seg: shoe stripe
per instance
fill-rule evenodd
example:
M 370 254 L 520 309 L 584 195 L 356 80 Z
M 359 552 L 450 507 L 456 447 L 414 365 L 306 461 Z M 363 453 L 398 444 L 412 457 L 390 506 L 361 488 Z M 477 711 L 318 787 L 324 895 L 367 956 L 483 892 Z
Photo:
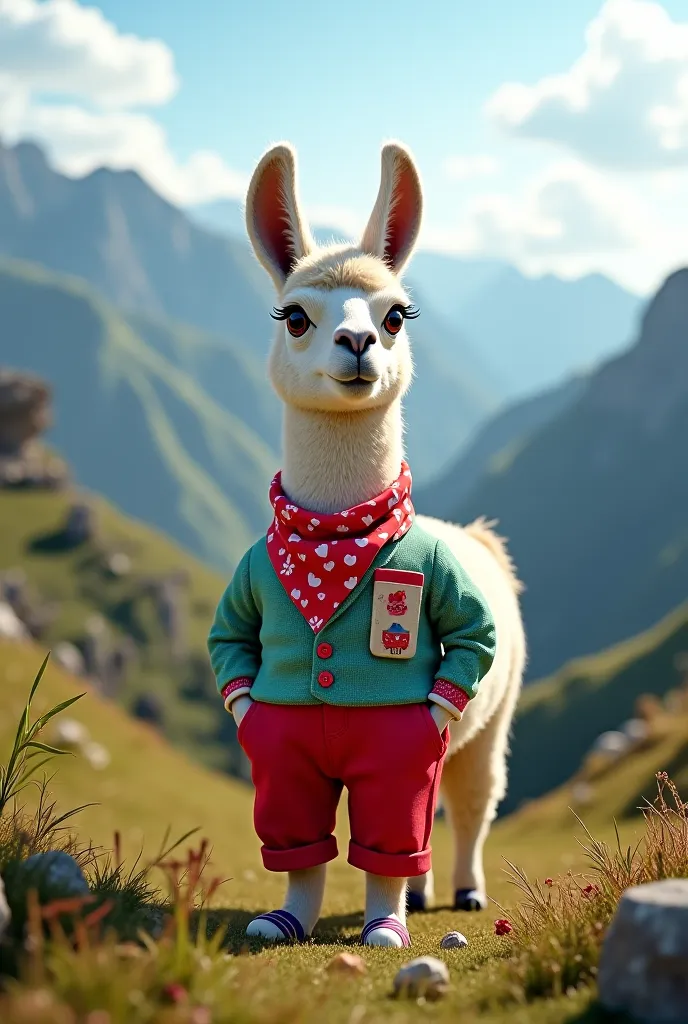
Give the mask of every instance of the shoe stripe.
M 282 933 L 285 938 L 292 939 L 297 937 L 295 930 L 287 921 L 283 921 L 273 913 L 266 913 L 259 916 L 256 920 L 265 920 L 275 925 Z
M 392 931 L 402 939 L 403 946 L 407 947 L 411 945 L 410 936 L 407 928 L 394 918 L 378 918 L 370 921 L 363 929 L 361 935 L 361 941 L 364 943 L 372 931 L 383 928 Z
M 274 924 L 282 931 L 283 935 L 287 938 L 303 941 L 305 937 L 305 933 L 303 927 L 296 917 L 287 911 L 277 910 L 261 915 L 256 919 L 262 919 Z

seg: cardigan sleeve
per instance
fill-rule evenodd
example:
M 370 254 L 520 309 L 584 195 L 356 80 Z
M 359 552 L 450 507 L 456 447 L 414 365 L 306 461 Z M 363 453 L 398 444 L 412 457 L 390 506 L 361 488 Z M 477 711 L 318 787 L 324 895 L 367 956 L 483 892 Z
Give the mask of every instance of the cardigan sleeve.
M 260 639 L 261 615 L 255 601 L 251 586 L 250 562 L 251 554 L 250 549 L 241 560 L 219 603 L 207 642 L 212 668 L 216 678 L 218 690 L 226 702 L 240 695 L 239 691 L 246 693 L 257 674 L 261 663 L 261 650 Z
M 435 685 L 432 692 L 443 699 L 436 702 L 446 707 L 448 702 L 453 706 L 455 717 L 459 717 L 468 701 L 476 695 L 480 681 L 491 667 L 496 648 L 496 632 L 493 617 L 485 599 L 445 543 L 439 539 L 436 548 L 429 597 L 429 610 L 433 626 L 443 647 L 443 657 L 435 676 Z

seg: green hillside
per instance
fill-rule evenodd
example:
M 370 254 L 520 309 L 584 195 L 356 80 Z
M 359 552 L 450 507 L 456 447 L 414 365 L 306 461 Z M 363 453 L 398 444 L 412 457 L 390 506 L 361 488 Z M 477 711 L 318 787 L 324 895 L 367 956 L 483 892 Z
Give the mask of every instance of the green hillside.
M 27 574 L 29 606 L 49 611 L 41 641 L 52 648 L 60 641 L 68 641 L 84 649 L 90 616 L 101 615 L 106 624 L 105 648 L 116 647 L 127 637 L 136 651 L 122 687 L 115 695 L 118 703 L 131 710 L 143 694 L 160 707 L 160 728 L 172 743 L 199 760 L 227 771 L 237 770 L 238 763 L 232 723 L 221 707 L 207 660 L 205 642 L 214 611 L 226 581 L 164 537 L 143 524 L 125 516 L 96 495 L 86 495 L 96 514 L 97 532 L 93 539 L 73 548 L 63 545 L 60 534 L 72 503 L 84 497 L 68 492 L 14 491 L 0 490 L 0 574 L 21 568 Z M 182 573 L 188 581 L 181 600 L 182 624 L 186 650 L 172 655 L 170 639 L 157 610 L 150 582 L 170 577 L 174 573 Z M 131 570 L 119 578 L 107 569 L 111 554 L 125 554 L 130 558 Z
M 277 424 L 263 415 L 266 389 L 258 365 L 226 348 L 213 360 L 213 343 L 161 320 L 132 324 L 78 280 L 61 276 L 33 265 L 7 260 L 0 262 L 0 316 L 3 324 L 2 363 L 43 376 L 54 388 L 55 424 L 49 438 L 69 460 L 78 481 L 113 501 L 126 512 L 159 528 L 211 564 L 228 571 L 258 534 L 269 513 L 266 487 L 277 465 L 275 450 L 267 441 L 276 439 Z M 204 363 L 206 379 L 213 361 L 216 373 L 213 396 L 185 369 Z M 217 400 L 224 390 L 227 403 Z
M 98 771 L 78 755 L 60 759 L 51 787 L 62 809 L 96 800 L 73 821 L 80 838 L 110 846 L 115 830 L 120 833 L 123 855 L 131 861 L 140 852 L 154 854 L 168 826 L 174 838 L 195 827 L 212 843 L 212 872 L 228 879 L 217 896 L 218 916 L 229 924 L 232 941 L 239 944 L 242 929 L 251 915 L 279 905 L 284 880 L 262 868 L 258 841 L 253 833 L 250 788 L 199 767 L 168 747 L 158 736 L 90 692 L 67 713 L 85 726 L 94 740 L 108 747 L 111 763 Z M 391 981 L 399 965 L 410 957 L 408 951 L 360 949 L 369 971 L 363 981 L 339 983 L 319 973 L 335 952 L 351 949 L 362 922 L 362 877 L 340 857 L 329 866 L 324 912 L 313 945 L 267 950 L 237 962 L 232 998 L 241 1003 L 243 986 L 247 1022 L 281 1019 L 344 1024 L 363 1019 L 375 1024 L 389 1019 Z M 595 994 L 588 990 L 519 1007 L 510 1005 L 482 1014 L 476 1010 L 499 979 L 508 943 L 494 937 L 493 920 L 504 913 L 494 905 L 486 914 L 466 915 L 448 910 L 451 846 L 446 824 L 438 819 L 432 836 L 439 908 L 412 918 L 413 954 L 441 956 L 449 967 L 452 988 L 443 1002 L 429 1006 L 400 1002 L 394 1005 L 394 1021 L 407 1024 L 427 1015 L 438 1021 L 485 1020 L 497 1024 L 559 1024 L 576 1019 L 595 1021 L 597 1016 L 578 1016 L 591 1006 Z M 571 800 L 566 786 L 493 827 L 487 846 L 488 891 L 508 910 L 517 897 L 504 873 L 505 858 L 524 868 L 531 877 L 542 879 L 584 869 L 586 864 L 575 838 L 582 833 L 567 805 Z M 645 791 L 651 796 L 653 773 L 671 762 L 678 768 L 688 766 L 685 717 L 674 720 L 662 739 L 602 778 L 583 816 L 597 838 L 612 840 L 611 816 Z M 6 756 L 13 728 L 43 653 L 30 645 L 0 643 L 0 758 Z M 35 702 L 35 714 L 85 688 L 63 673 L 50 666 Z M 448 930 L 458 928 L 468 936 L 469 948 L 461 953 L 439 951 L 439 940 Z M 621 822 L 622 841 L 633 843 L 640 833 L 637 816 Z M 343 814 L 336 829 L 343 849 L 348 835 Z M 299 1001 L 298 1017 L 289 1007 Z M 276 1017 L 278 1005 L 286 1011 Z
M 677 657 L 688 654 L 688 603 L 685 603 L 651 629 L 602 653 L 572 661 L 551 677 L 526 688 L 519 704 L 511 745 L 510 775 L 508 794 L 501 808 L 502 814 L 514 809 L 524 800 L 539 796 L 558 786 L 575 773 L 583 758 L 601 733 L 617 729 L 634 716 L 637 699 L 645 694 L 662 696 L 679 684 L 682 670 Z M 688 728 L 684 738 L 688 742 Z

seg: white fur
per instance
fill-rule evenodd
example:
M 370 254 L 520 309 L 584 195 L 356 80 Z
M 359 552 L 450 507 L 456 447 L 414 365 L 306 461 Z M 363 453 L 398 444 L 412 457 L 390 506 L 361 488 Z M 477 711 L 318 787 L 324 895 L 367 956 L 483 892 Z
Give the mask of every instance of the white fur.
M 420 182 L 411 153 L 396 142 L 383 146 L 380 192 L 360 245 L 316 248 L 299 210 L 294 151 L 285 143 L 267 152 L 254 172 L 247 200 L 247 226 L 256 254 L 276 282 L 281 307 L 298 302 L 313 324 L 301 339 L 291 337 L 284 322 L 278 323 L 269 361 L 270 381 L 285 404 L 283 484 L 291 499 L 314 511 L 333 513 L 376 496 L 396 478 L 403 453 L 402 400 L 414 376 L 407 325 L 393 338 L 384 329 L 385 316 L 393 304 L 410 302 L 398 276 L 411 255 L 420 224 L 422 201 Z M 420 516 L 416 521 L 428 532 L 445 540 L 486 598 L 496 622 L 497 650 L 495 661 L 461 719 L 450 726 L 451 740 L 443 775 L 442 800 L 455 835 L 454 889 L 486 890 L 481 850 L 505 787 L 508 733 L 521 682 L 525 659 L 525 641 L 517 594 L 519 588 L 501 541 L 480 521 L 465 528 Z M 391 913 L 404 922 L 403 881 L 367 876 L 365 921 Z M 358 362 L 355 352 L 335 343 L 342 328 L 354 336 L 374 338 Z M 315 872 L 312 895 L 306 899 L 310 919 L 319 910 L 324 873 Z M 432 872 L 411 880 L 411 889 L 433 900 Z M 293 878 L 289 891 L 303 901 L 308 873 Z M 369 941 L 383 946 L 395 941 L 394 933 L 374 933 Z M 448 718 L 444 707 L 433 706 L 433 715 L 440 730 Z M 354 390 L 342 383 L 358 375 L 367 382 Z M 243 715 L 249 698 L 241 698 L 236 705 L 237 720 Z M 278 218 L 273 224 L 276 194 Z

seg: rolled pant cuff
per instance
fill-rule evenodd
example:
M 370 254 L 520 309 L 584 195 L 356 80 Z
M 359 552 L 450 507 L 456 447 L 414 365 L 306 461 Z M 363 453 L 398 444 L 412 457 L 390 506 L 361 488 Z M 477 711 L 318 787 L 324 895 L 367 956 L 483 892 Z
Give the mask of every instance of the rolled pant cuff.
M 410 854 L 387 854 L 367 849 L 351 841 L 349 847 L 348 862 L 363 871 L 387 877 L 413 877 L 424 874 L 430 870 L 432 861 L 430 847 L 422 851 Z
M 264 867 L 271 871 L 282 871 L 301 870 L 314 867 L 328 862 L 336 858 L 338 854 L 337 844 L 334 836 L 329 836 L 327 839 L 310 844 L 290 849 L 282 850 L 269 849 L 263 845 L 261 851 Z

